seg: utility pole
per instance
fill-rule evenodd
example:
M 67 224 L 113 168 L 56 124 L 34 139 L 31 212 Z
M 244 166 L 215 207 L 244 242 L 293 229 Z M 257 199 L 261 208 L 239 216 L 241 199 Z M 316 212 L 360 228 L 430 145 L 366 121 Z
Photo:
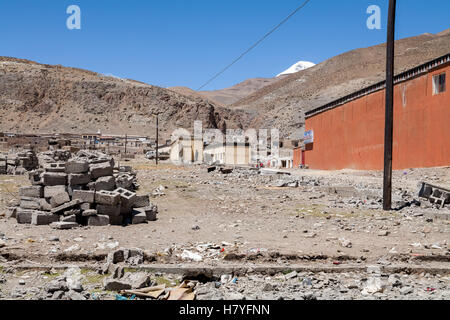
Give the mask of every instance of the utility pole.
M 159 114 L 156 114 L 156 165 L 158 165 L 159 159 L 159 150 L 158 152 L 159 146 Z
M 125 136 L 125 156 L 127 153 L 127 133 Z
M 388 26 L 387 37 L 386 71 L 386 87 L 385 94 L 386 92 L 385 129 L 384 167 L 383 198 L 383 209 L 387 211 L 392 210 L 392 169 L 393 137 L 393 116 L 394 94 L 394 65 L 395 43 L 395 26 L 396 4 L 396 0 L 389 0 Z

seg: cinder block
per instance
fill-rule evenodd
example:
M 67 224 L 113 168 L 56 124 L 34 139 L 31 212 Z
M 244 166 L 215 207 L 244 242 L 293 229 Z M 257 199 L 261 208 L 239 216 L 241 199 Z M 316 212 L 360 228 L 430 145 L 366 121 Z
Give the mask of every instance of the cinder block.
M 34 212 L 34 210 L 30 210 L 18 208 L 16 214 L 16 218 L 18 223 L 21 224 L 31 224 L 32 218 L 32 216 Z
M 91 181 L 91 177 L 89 173 L 83 173 L 79 174 L 69 174 L 68 177 L 68 182 L 69 186 L 85 185 L 89 183 Z
M 73 196 L 72 198 L 73 200 L 78 199 L 82 202 L 85 203 L 94 203 L 95 199 L 95 192 L 93 191 L 88 191 L 76 190 L 74 191 L 73 192 Z
M 108 217 L 110 218 L 110 225 L 115 226 L 121 226 L 123 223 L 123 216 L 121 215 L 117 216 L 112 216 Z
M 24 209 L 35 210 L 39 210 L 41 209 L 41 205 L 40 200 L 36 198 L 22 197 L 21 196 L 20 207 L 20 208 Z
M 116 179 L 116 184 L 118 188 L 130 189 L 131 188 L 134 181 L 134 177 L 132 175 L 124 174 L 120 174 Z
M 56 173 L 50 172 L 46 172 L 42 175 L 43 183 L 45 186 L 49 186 L 66 185 L 67 183 L 67 174 L 63 173 Z
M 41 186 L 28 186 L 26 187 L 21 187 L 19 190 L 19 196 L 24 197 L 40 198 L 44 197 L 44 188 Z
M 115 216 L 119 216 L 121 213 L 121 209 L 120 205 L 112 205 L 114 206 L 98 204 L 96 208 L 98 213 L 98 214 L 102 215 Z
M 102 190 L 102 191 L 95 192 L 95 202 L 98 204 L 110 205 L 112 206 L 116 205 L 120 203 L 120 194 L 116 192 L 112 191 L 106 191 Z
M 66 171 L 64 171 L 68 174 L 76 174 L 87 173 L 89 170 L 89 163 L 86 161 L 79 159 L 71 159 L 73 160 L 69 160 L 66 164 Z
M 95 216 L 92 216 L 88 217 L 88 226 L 105 226 L 109 225 L 109 216 L 105 215 L 99 215 Z
M 31 224 L 34 225 L 38 226 L 41 225 L 48 225 L 54 222 L 60 221 L 59 220 L 59 216 L 57 215 L 49 214 L 44 212 L 35 211 L 32 215 L 32 219 Z
M 51 212 L 54 214 L 61 214 L 66 211 L 74 208 L 75 207 L 79 206 L 80 202 L 81 201 L 77 199 L 75 200 L 71 200 L 73 201 L 64 204 L 58 207 L 52 209 Z
M 90 167 L 90 172 L 93 179 L 95 179 L 106 176 L 112 176 L 113 174 L 113 166 L 108 162 L 104 162 L 102 163 L 91 164 Z
M 104 190 L 108 191 L 112 191 L 115 189 L 116 183 L 114 176 L 104 176 L 106 177 L 101 177 L 96 180 L 95 183 L 95 190 L 98 191 Z
M 123 188 L 119 188 L 114 191 L 118 193 L 119 193 L 121 198 L 121 213 L 123 214 L 127 214 L 131 212 L 136 199 L 136 193 L 130 191 Z
M 50 163 L 44 165 L 44 169 L 46 172 L 55 173 L 64 173 L 66 169 L 66 167 L 65 163 Z
M 68 193 L 66 192 L 63 192 L 56 194 L 50 199 L 50 203 L 53 209 L 54 208 L 55 208 L 66 203 L 70 201 L 70 198 Z
M 68 186 L 67 189 L 68 193 L 71 198 L 73 197 L 73 192 L 76 191 L 81 191 L 86 190 L 84 185 L 78 185 L 76 186 Z
M 135 210 L 133 211 L 132 220 L 132 224 L 138 224 L 145 223 L 147 222 L 147 218 L 146 213 L 141 211 Z
M 147 193 L 147 195 L 136 195 L 136 197 L 134 201 L 133 207 L 135 208 L 139 208 L 146 207 L 150 206 L 150 197 Z
M 56 186 L 48 186 L 44 187 L 44 197 L 47 198 L 51 198 L 56 195 L 67 191 L 66 187 L 63 185 L 60 185 Z

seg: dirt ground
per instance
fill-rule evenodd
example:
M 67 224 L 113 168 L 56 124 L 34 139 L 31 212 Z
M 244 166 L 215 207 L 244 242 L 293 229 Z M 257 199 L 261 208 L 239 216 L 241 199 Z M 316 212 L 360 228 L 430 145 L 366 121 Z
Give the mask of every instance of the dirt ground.
M 404 209 L 387 212 L 381 210 L 382 172 L 356 171 L 345 170 L 332 172 L 292 169 L 290 176 L 274 175 L 261 175 L 256 171 L 236 168 L 230 175 L 217 172 L 208 173 L 205 166 L 177 166 L 167 163 L 156 165 L 142 158 L 122 164 L 131 165 L 138 172 L 139 194 L 152 194 L 151 201 L 159 207 L 158 221 L 124 227 L 83 227 L 72 230 L 55 230 L 47 226 L 20 225 L 13 219 L 0 218 L 0 239 L 4 239 L 0 257 L 9 267 L 20 264 L 47 265 L 68 262 L 100 263 L 108 253 L 117 248 L 140 248 L 146 252 L 146 262 L 179 265 L 196 259 L 182 257 L 186 250 L 198 256 L 198 264 L 213 266 L 219 264 L 281 264 L 288 268 L 290 264 L 319 263 L 331 266 L 353 263 L 358 265 L 404 263 L 414 267 L 430 266 L 448 270 L 449 254 L 449 206 L 438 210 L 425 200 L 417 198 L 419 182 L 424 181 L 449 188 L 450 168 L 417 169 L 394 172 L 393 206 Z M 28 184 L 25 176 L 0 176 L 0 215 L 4 212 L 9 202 L 15 197 L 19 186 Z M 281 186 L 293 183 L 299 187 Z M 421 205 L 410 203 L 417 199 Z

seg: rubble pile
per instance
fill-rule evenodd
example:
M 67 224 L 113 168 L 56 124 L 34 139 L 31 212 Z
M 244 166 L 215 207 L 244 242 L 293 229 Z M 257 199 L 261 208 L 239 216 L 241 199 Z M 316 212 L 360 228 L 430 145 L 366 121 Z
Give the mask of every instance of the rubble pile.
M 67 150 L 54 150 L 50 151 L 42 152 L 38 154 L 39 164 L 41 168 L 45 166 L 45 165 L 49 163 L 60 162 L 65 162 L 69 160 L 72 156 L 71 152 Z
M 139 186 L 136 181 L 136 175 L 130 167 L 114 167 L 114 159 L 97 152 L 80 151 L 77 155 L 66 162 L 45 163 L 44 168 L 29 172 L 30 186 L 19 188 L 20 203 L 19 207 L 8 207 L 8 216 L 16 219 L 19 224 L 49 225 L 57 229 L 70 229 L 81 225 L 96 226 L 137 224 L 156 220 L 157 207 L 150 203 L 149 195 L 139 196 L 134 192 Z
M 0 174 L 17 175 L 22 175 L 29 171 L 36 169 L 39 165 L 38 158 L 33 150 L 26 150 L 16 154 L 0 155 Z

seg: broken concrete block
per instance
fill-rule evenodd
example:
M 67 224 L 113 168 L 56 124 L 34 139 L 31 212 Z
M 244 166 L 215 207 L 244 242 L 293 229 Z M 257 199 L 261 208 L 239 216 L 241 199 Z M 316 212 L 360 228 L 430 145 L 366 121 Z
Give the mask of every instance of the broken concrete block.
M 90 203 L 82 203 L 80 206 L 81 211 L 87 211 L 93 209 L 93 205 Z
M 89 170 L 89 164 L 87 161 L 78 159 L 71 159 L 73 160 L 69 160 L 66 164 L 66 171 L 64 171 L 68 174 L 76 174 L 87 173 Z
M 88 217 L 88 226 L 105 226 L 109 225 L 109 216 L 105 215 L 99 215 L 95 216 L 92 216 Z
M 98 204 L 96 208 L 98 213 L 98 214 L 112 216 L 119 216 L 121 213 L 121 206 L 119 205 L 114 205 L 112 206 L 108 205 L 104 205 Z
M 20 203 L 20 207 L 23 209 L 35 210 L 39 210 L 41 209 L 41 205 L 40 200 L 36 198 L 22 197 Z
M 48 186 L 44 187 L 44 197 L 47 198 L 51 198 L 56 195 L 65 192 L 67 192 L 66 187 L 63 185 L 59 185 L 57 186 Z
M 87 191 L 79 190 L 75 190 L 74 192 L 73 190 L 73 195 L 72 199 L 74 200 L 77 199 L 84 203 L 94 203 L 95 201 L 95 192 L 93 191 Z
M 68 182 L 69 186 L 73 186 L 84 185 L 88 184 L 91 180 L 91 177 L 89 173 L 82 173 L 80 174 L 69 174 L 68 177 Z
M 66 203 L 70 201 L 70 198 L 68 193 L 66 192 L 62 192 L 52 196 L 50 200 L 50 203 L 53 208 L 55 208 Z
M 113 166 L 108 162 L 104 162 L 102 163 L 91 164 L 90 167 L 90 172 L 93 179 L 95 179 L 106 176 L 112 176 L 113 174 Z
M 59 216 L 57 215 L 49 214 L 44 212 L 35 211 L 32 215 L 32 219 L 31 224 L 34 225 L 38 226 L 41 225 L 48 225 L 54 222 L 60 221 L 59 220 Z
M 143 272 L 136 272 L 134 273 L 126 273 L 124 277 L 120 280 L 131 285 L 132 289 L 139 289 L 150 286 L 150 276 L 147 274 Z
M 75 223 L 77 222 L 76 215 L 72 215 L 68 216 L 61 216 L 60 219 L 61 222 L 68 222 Z
M 54 214 L 60 214 L 79 205 L 80 204 L 80 200 L 76 199 L 77 200 L 71 200 L 73 201 L 64 204 L 58 207 L 52 209 L 51 212 Z
M 97 210 L 89 209 L 91 210 L 86 210 L 82 212 L 82 216 L 85 217 L 96 216 L 98 214 Z
M 26 209 L 18 208 L 16 214 L 16 218 L 18 223 L 21 224 L 31 224 L 32 219 L 32 215 L 34 212 L 34 210 L 30 210 Z
M 32 185 L 42 185 L 43 181 L 41 176 L 42 172 L 37 170 L 33 170 L 35 171 L 30 171 L 28 174 L 29 180 Z
M 124 249 L 119 249 L 109 253 L 107 257 L 107 263 L 115 264 L 123 262 L 128 258 L 128 250 L 126 258 L 125 255 Z
M 45 186 L 49 186 L 66 185 L 67 183 L 67 174 L 63 173 L 58 173 L 46 172 L 42 175 L 43 183 Z
M 106 177 L 101 177 L 96 180 L 95 183 L 94 187 L 96 191 L 106 190 L 107 191 L 112 191 L 115 189 L 116 181 L 114 177 L 115 176 L 104 176 Z
M 78 223 L 68 222 L 55 222 L 51 224 L 50 223 L 50 227 L 55 228 L 53 229 L 65 230 L 75 228 L 79 226 Z
M 44 165 L 44 169 L 46 172 L 53 173 L 64 173 L 66 169 L 66 164 L 64 163 L 50 163 Z
M 17 211 L 17 207 L 9 207 L 7 208 L 6 217 L 9 218 L 16 218 Z
M 48 199 L 43 198 L 39 199 L 39 200 L 41 208 L 40 210 L 43 211 L 51 211 L 53 207 L 52 206 L 47 200 Z
M 134 176 L 127 174 L 121 174 L 116 178 L 116 182 L 117 188 L 131 189 L 133 183 L 135 179 Z
M 72 186 L 69 185 L 67 188 L 67 192 L 72 199 L 74 191 L 83 191 L 85 190 L 85 186 L 84 185 L 80 185 Z
M 104 284 L 104 290 L 109 291 L 116 291 L 129 290 L 133 287 L 130 284 L 124 281 L 118 280 L 120 279 L 106 278 L 104 281 L 103 286 Z
M 64 211 L 63 216 L 69 216 L 73 215 L 77 216 L 81 214 L 81 210 L 79 209 L 69 209 L 71 210 Z
M 19 189 L 19 196 L 23 197 L 40 198 L 44 197 L 44 188 L 41 186 L 26 186 L 28 187 L 23 187 Z
M 120 203 L 120 194 L 116 192 L 112 191 L 106 191 L 102 190 L 95 193 L 95 201 L 97 204 L 112 205 L 112 206 L 116 205 Z
M 150 197 L 147 193 L 147 195 L 136 195 L 133 206 L 135 208 L 139 208 L 146 207 L 150 206 Z
M 147 221 L 155 221 L 157 220 L 157 216 L 158 210 L 157 206 L 154 205 L 143 208 L 140 208 L 134 209 L 141 212 L 144 212 L 147 218 Z
M 134 210 L 132 216 L 132 224 L 137 224 L 146 223 L 147 221 L 147 217 L 145 212 L 141 212 L 141 211 Z

